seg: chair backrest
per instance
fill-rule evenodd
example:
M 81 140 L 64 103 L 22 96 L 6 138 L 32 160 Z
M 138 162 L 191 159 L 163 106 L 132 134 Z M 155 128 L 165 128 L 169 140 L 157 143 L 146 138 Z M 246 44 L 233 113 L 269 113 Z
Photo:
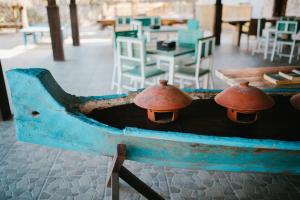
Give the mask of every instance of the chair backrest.
M 136 38 L 138 37 L 138 31 L 136 30 L 131 30 L 129 31 L 118 31 L 114 33 L 114 45 L 116 49 L 117 45 L 117 38 L 121 36 L 123 37 Z
M 137 38 L 138 36 L 138 31 L 134 30 L 130 31 L 119 31 L 114 33 L 114 49 L 113 54 L 114 52 L 113 56 L 114 54 L 114 62 L 116 65 L 117 61 L 117 51 L 116 53 L 117 49 L 117 39 L 118 37 L 122 37 Z
M 279 20 L 278 22 L 277 20 L 276 27 L 276 35 L 281 34 L 286 34 L 295 35 L 297 33 L 298 27 L 298 22 L 296 21 L 285 21 Z
M 129 25 L 131 21 L 131 17 L 129 16 L 119 16 L 115 18 L 116 22 L 116 26 L 127 25 Z
M 198 67 L 200 67 L 201 60 L 209 57 L 213 55 L 215 47 L 215 37 L 213 36 L 208 37 L 202 38 L 198 40 L 197 50 L 195 56 L 196 54 L 196 62 Z
M 187 25 L 188 29 L 194 30 L 198 30 L 199 28 L 199 21 L 198 20 L 190 19 L 187 21 Z
M 155 16 L 151 17 L 151 25 L 161 25 L 161 18 L 158 16 Z
M 141 21 L 143 27 L 147 27 L 151 25 L 151 17 L 141 17 L 133 19 L 136 21 Z
M 279 20 L 284 21 L 295 21 L 296 20 L 296 16 L 284 16 L 279 18 L 281 19 Z
M 203 32 L 199 30 L 181 29 L 179 30 L 178 31 L 178 45 L 181 47 L 195 48 L 197 45 L 198 39 L 202 38 L 203 36 Z
M 137 32 L 138 37 L 141 37 L 142 35 L 142 22 L 137 20 L 133 20 L 132 22 L 131 20 L 130 27 L 131 25 L 131 30 L 136 30 Z
M 137 70 L 140 70 L 140 74 L 143 78 L 145 76 L 145 72 L 146 54 L 145 41 L 141 38 L 135 38 L 123 37 L 121 36 L 117 38 L 117 61 L 120 68 L 118 68 L 122 70 L 123 62 L 130 61 L 128 62 L 136 63 L 135 67 L 141 67 Z

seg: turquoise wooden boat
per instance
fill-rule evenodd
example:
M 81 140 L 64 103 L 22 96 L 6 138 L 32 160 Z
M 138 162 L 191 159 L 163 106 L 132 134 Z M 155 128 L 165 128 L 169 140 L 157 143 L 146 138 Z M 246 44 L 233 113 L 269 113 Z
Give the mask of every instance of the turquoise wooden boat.
M 37 68 L 32 69 L 16 69 L 8 71 L 7 75 L 11 92 L 16 124 L 16 135 L 18 140 L 26 142 L 72 150 L 83 151 L 110 156 L 114 155 L 117 144 L 122 143 L 127 145 L 127 159 L 156 165 L 183 168 L 191 168 L 209 170 L 236 171 L 282 173 L 300 174 L 300 141 L 289 141 L 266 139 L 253 139 L 237 137 L 225 137 L 167 131 L 159 131 L 149 130 L 133 127 L 127 127 L 123 129 L 116 128 L 87 117 L 83 112 L 88 112 L 97 107 L 123 104 L 131 102 L 133 95 L 119 95 L 88 97 L 79 97 L 66 93 L 57 83 L 48 70 Z M 219 92 L 214 90 L 186 90 L 192 94 L 205 94 Z M 283 94 L 300 92 L 300 88 L 283 90 L 269 91 Z

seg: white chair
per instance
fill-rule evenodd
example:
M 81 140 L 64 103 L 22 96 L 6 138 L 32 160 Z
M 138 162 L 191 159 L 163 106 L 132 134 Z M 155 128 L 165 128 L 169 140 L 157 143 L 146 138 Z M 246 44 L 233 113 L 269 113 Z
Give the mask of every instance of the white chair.
M 116 27 L 126 25 L 130 25 L 131 19 L 131 17 L 129 16 L 119 16 L 115 18 L 116 26 Z
M 111 86 L 111 90 L 112 90 L 116 87 L 114 86 L 118 87 L 118 78 L 117 71 L 118 73 L 117 58 L 117 38 L 121 36 L 126 37 L 130 37 L 137 38 L 137 31 L 133 30 L 134 31 L 116 31 L 114 34 L 114 40 L 113 49 L 114 61 L 112 77 Z M 129 65 L 128 68 L 130 68 Z
M 151 19 L 151 25 L 161 25 L 161 18 L 158 16 L 152 16 Z
M 165 71 L 157 67 L 155 63 L 153 64 L 147 65 L 146 58 L 145 40 L 143 38 L 139 38 L 117 37 L 117 54 L 118 76 L 118 88 L 117 92 L 121 94 L 123 88 L 130 90 L 138 90 L 138 83 L 140 83 L 140 88 L 144 88 L 145 86 L 146 79 L 154 79 L 156 83 L 160 79 L 155 79 L 159 77 L 159 76 L 164 75 Z M 130 81 L 133 81 L 134 86 L 129 86 L 124 84 L 124 78 L 129 78 Z M 130 64 L 132 67 L 131 69 L 127 69 Z
M 256 42 L 254 47 L 252 51 L 252 55 L 255 55 L 255 53 L 263 53 L 264 55 L 264 59 L 267 59 L 268 55 L 272 53 L 272 49 L 271 51 L 270 48 L 274 42 L 274 36 L 271 35 L 275 33 L 275 28 L 269 27 L 265 27 L 266 23 L 266 21 L 263 17 L 262 19 L 258 19 L 257 28 Z
M 131 30 L 137 30 L 138 32 L 138 37 L 142 37 L 143 30 L 142 29 L 142 22 L 137 20 L 133 20 L 132 22 L 131 20 L 130 26 Z
M 196 86 L 196 88 L 200 88 L 200 78 L 204 77 L 203 78 L 203 82 L 204 82 L 203 88 L 208 88 L 209 84 L 211 89 L 212 87 L 213 89 L 213 83 L 211 71 L 212 71 L 213 60 L 213 56 L 215 45 L 215 37 L 211 36 L 213 37 L 209 37 L 203 38 L 198 40 L 198 45 L 196 53 L 196 62 L 179 66 L 174 75 L 176 79 L 179 79 L 180 87 L 181 88 L 185 87 L 184 86 L 185 81 L 194 82 Z M 203 66 L 204 62 L 205 60 L 206 62 L 207 66 Z
M 294 54 L 295 46 L 300 44 L 300 40 L 296 40 L 296 38 L 298 27 L 298 22 L 296 21 L 285 21 L 281 20 L 276 22 L 276 28 L 275 39 L 272 52 L 271 61 L 273 62 L 275 55 L 277 49 L 277 55 L 278 53 L 281 59 L 282 55 L 284 57 L 289 57 L 289 64 L 291 64 Z M 283 46 L 290 46 L 291 49 L 289 54 L 283 54 L 282 52 Z

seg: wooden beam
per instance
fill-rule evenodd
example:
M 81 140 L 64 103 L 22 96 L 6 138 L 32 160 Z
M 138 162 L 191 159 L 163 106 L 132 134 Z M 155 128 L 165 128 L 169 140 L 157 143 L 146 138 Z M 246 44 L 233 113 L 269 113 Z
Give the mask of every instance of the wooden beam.
M 47 9 L 48 20 L 50 31 L 51 40 L 53 55 L 54 60 L 59 61 L 64 61 L 64 55 L 63 44 L 61 28 L 60 20 L 59 9 L 57 5 L 55 0 L 48 0 L 48 4 Z
M 8 120 L 12 118 L 12 115 L 10 107 L 7 93 L 6 88 L 5 82 L 4 75 L 1 63 L 1 59 L 0 62 L 0 113 L 2 113 L 2 119 L 4 120 Z
M 216 0 L 215 9 L 215 15 L 214 30 L 214 34 L 216 38 L 216 45 L 220 45 L 221 36 L 222 26 L 222 4 L 221 0 Z
M 132 173 L 127 169 L 123 166 L 122 165 L 119 173 L 120 178 L 121 178 L 132 187 L 141 194 L 148 199 L 159 200 L 164 200 L 164 198 L 147 185 L 141 180 Z
M 126 146 L 123 144 L 118 144 L 117 146 L 117 150 L 114 156 L 109 173 L 108 174 L 107 182 L 106 183 L 107 187 L 110 187 L 111 185 L 111 176 L 112 174 L 117 172 L 118 173 L 125 160 L 126 156 Z
M 117 146 L 117 150 L 115 154 L 110 168 L 109 171 L 106 183 L 107 187 L 111 187 L 112 189 L 112 194 L 111 199 L 114 200 L 119 200 L 119 177 L 121 178 L 142 195 L 148 199 L 162 200 L 165 199 L 153 190 L 141 180 L 123 166 L 123 164 L 126 158 L 126 145 L 124 144 L 118 144 Z
M 78 20 L 77 9 L 76 0 L 71 0 L 70 3 L 69 7 L 70 9 L 70 17 L 72 33 L 73 46 L 78 46 L 80 45 L 79 36 L 79 29 Z

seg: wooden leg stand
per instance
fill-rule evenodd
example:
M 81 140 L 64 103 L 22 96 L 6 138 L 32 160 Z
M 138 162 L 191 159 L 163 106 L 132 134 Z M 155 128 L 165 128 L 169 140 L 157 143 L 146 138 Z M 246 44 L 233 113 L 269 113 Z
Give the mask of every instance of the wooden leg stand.
M 163 200 L 164 198 L 158 194 L 158 193 L 153 190 L 141 180 L 132 173 L 126 168 L 123 165 L 124 162 L 126 158 L 126 145 L 124 144 L 118 144 L 117 147 L 117 151 L 113 159 L 112 164 L 110 168 L 106 184 L 107 186 L 112 188 L 112 200 L 119 200 L 119 177 L 129 184 L 132 187 L 138 192 L 146 198 L 148 199 L 155 200 Z

